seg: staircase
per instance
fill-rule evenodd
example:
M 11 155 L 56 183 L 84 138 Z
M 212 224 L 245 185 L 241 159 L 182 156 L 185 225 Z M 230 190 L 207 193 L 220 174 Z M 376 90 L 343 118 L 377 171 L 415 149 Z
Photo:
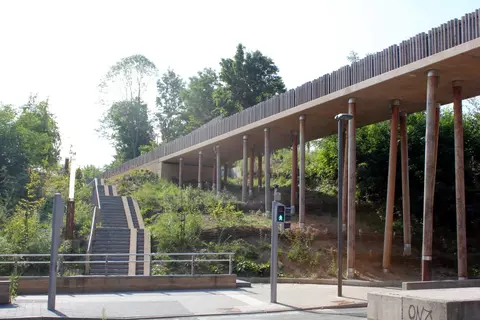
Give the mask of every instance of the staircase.
M 102 256 L 91 256 L 90 261 L 108 261 L 104 263 L 90 263 L 89 274 L 94 275 L 150 275 L 150 258 L 141 256 L 127 256 L 127 254 L 150 253 L 150 235 L 148 231 L 144 229 L 144 223 L 136 200 L 130 197 L 118 196 L 115 186 L 109 185 L 105 185 L 102 178 L 95 184 L 94 191 L 94 202 L 100 210 L 97 222 L 97 226 L 94 231 L 91 252 L 93 254 L 102 254 Z M 114 254 L 125 254 L 125 256 L 117 256 Z

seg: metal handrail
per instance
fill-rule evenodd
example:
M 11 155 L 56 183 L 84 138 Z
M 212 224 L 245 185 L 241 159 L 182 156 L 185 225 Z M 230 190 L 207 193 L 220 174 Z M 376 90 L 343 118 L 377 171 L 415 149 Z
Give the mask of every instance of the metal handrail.
M 87 256 L 85 260 L 86 261 L 85 268 L 85 273 L 89 273 L 90 269 L 90 264 L 88 263 L 90 260 L 90 256 L 92 251 L 93 245 L 93 241 L 96 228 L 96 226 L 97 206 L 95 206 L 93 212 L 92 218 L 91 227 L 88 244 L 87 249 Z
M 104 273 L 107 276 L 109 264 L 131 263 L 142 263 L 146 262 L 157 263 L 191 263 L 191 275 L 195 275 L 195 262 L 229 262 L 229 270 L 228 274 L 232 274 L 233 265 L 233 257 L 235 253 L 231 252 L 206 252 L 204 253 L 114 253 L 110 254 L 106 253 L 86 254 L 59 254 L 58 266 L 56 267 L 60 270 L 63 270 L 62 264 L 85 264 L 86 273 L 88 273 L 90 264 L 105 264 Z M 6 261 L 0 261 L 0 265 L 7 264 L 14 264 L 16 269 L 16 265 L 37 264 L 49 264 L 51 261 L 27 260 L 19 260 L 19 258 L 35 258 L 50 257 L 50 254 L 0 254 L 0 258 L 15 258 L 14 260 Z M 181 257 L 189 256 L 191 259 L 164 260 L 166 259 L 152 260 L 151 257 L 157 255 L 162 255 L 172 257 L 176 256 Z M 229 257 L 226 259 L 195 259 L 199 256 L 219 256 L 221 255 L 225 255 Z M 86 259 L 77 261 L 65 261 L 64 257 L 86 257 Z M 109 260 L 109 257 L 123 257 L 127 256 L 129 260 Z M 132 260 L 130 256 L 143 256 L 143 260 Z M 89 257 L 105 257 L 105 259 L 90 261 Z M 150 259 L 146 261 L 145 257 L 150 257 Z
M 99 197 L 98 186 L 98 180 L 99 179 L 95 178 L 95 191 L 97 199 L 97 206 L 100 211 L 101 209 L 101 205 Z

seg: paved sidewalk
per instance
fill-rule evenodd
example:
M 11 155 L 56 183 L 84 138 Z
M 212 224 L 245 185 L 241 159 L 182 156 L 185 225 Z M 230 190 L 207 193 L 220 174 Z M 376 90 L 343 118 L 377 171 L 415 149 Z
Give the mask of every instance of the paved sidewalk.
M 336 297 L 336 286 L 326 285 L 292 284 L 278 284 L 278 304 L 270 304 L 270 286 L 266 284 L 258 284 L 248 288 L 228 290 L 165 291 L 152 292 L 58 295 L 56 302 L 56 312 L 47 311 L 47 296 L 19 296 L 13 305 L 0 308 L 0 319 L 54 318 L 65 317 L 76 319 L 103 319 L 142 318 L 147 319 L 187 316 L 213 315 L 239 313 L 239 314 L 273 312 L 309 308 L 334 308 L 352 306 L 365 306 L 368 292 L 388 291 L 397 289 L 362 287 L 344 287 L 344 297 L 340 298 Z

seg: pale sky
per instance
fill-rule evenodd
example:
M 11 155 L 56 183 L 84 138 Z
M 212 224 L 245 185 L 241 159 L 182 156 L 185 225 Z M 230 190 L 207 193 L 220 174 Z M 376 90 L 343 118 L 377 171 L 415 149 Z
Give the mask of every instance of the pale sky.
M 210 1 L 206 0 L 176 1 L 101 1 L 31 1 L 11 0 L 0 2 L 0 103 L 20 105 L 26 102 L 30 93 L 36 93 L 41 98 L 49 98 L 51 109 L 59 123 L 62 139 L 62 157 L 68 155 L 69 145 L 73 144 L 80 165 L 92 164 L 102 166 L 112 161 L 114 151 L 109 142 L 99 137 L 95 130 L 98 126 L 100 117 L 105 108 L 98 103 L 99 95 L 97 85 L 109 67 L 123 57 L 141 53 L 155 63 L 162 74 L 169 66 L 186 79 L 205 67 L 218 69 L 220 58 L 233 57 L 237 43 L 241 42 L 250 50 L 258 50 L 274 59 L 288 88 L 293 88 L 345 65 L 349 50 L 356 50 L 362 56 L 368 52 L 376 52 L 449 20 L 471 12 L 480 7 L 478 0 L 396 0 L 281 1 L 277 0 Z M 147 101 L 150 107 L 154 108 L 155 90 L 150 90 Z

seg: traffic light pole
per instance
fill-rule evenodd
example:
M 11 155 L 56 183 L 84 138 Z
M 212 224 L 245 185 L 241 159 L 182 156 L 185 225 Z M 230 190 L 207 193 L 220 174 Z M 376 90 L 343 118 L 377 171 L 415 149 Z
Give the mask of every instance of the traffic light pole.
M 271 303 L 276 303 L 277 301 L 277 257 L 278 259 L 277 253 L 278 237 L 277 214 L 277 207 L 278 201 L 277 203 L 276 198 L 272 203 L 272 213 L 271 218 L 272 216 L 271 240 L 271 249 L 270 276 L 271 298 Z

